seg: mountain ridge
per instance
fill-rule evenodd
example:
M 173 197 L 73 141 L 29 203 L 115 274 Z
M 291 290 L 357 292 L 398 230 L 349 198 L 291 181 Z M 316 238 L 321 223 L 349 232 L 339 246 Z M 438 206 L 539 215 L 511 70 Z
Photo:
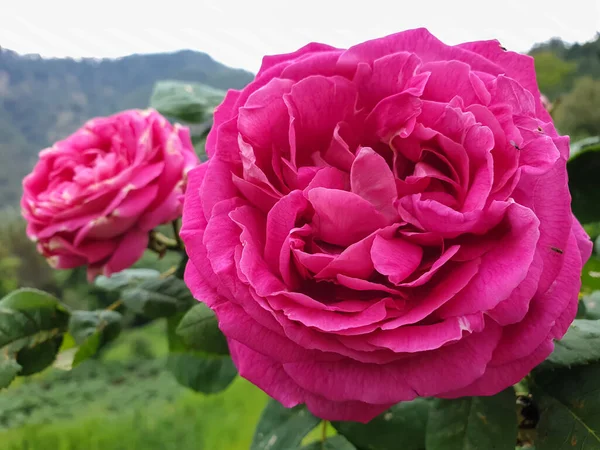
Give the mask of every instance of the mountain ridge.
M 218 62 L 206 53 L 190 50 L 182 50 L 170 53 L 137 54 L 116 58 L 45 58 L 37 54 L 24 55 L 0 46 L 0 159 L 0 207 L 18 204 L 21 193 L 21 180 L 32 168 L 40 150 L 71 134 L 87 120 L 99 116 L 105 116 L 126 109 L 147 107 L 154 83 L 166 79 L 203 83 L 219 89 L 242 88 L 253 79 L 254 75 L 242 69 L 234 69 Z

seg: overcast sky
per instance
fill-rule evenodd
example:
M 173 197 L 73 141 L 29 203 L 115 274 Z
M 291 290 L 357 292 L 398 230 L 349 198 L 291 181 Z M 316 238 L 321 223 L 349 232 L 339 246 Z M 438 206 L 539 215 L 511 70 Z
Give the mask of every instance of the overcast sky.
M 382 0 L 236 0 L 104 0 L 89 2 L 82 0 L 5 0 L 0 9 L 0 46 L 22 53 L 38 53 L 44 56 L 69 57 L 116 57 L 136 53 L 149 53 L 171 51 L 187 48 L 203 51 L 224 64 L 256 72 L 263 55 L 292 51 L 310 41 L 323 42 L 344 48 L 359 42 L 406 29 L 424 26 L 445 42 L 451 44 L 467 41 L 496 38 L 508 49 L 525 52 L 535 43 L 557 36 L 569 42 L 582 42 L 592 39 L 600 28 L 600 0 Z

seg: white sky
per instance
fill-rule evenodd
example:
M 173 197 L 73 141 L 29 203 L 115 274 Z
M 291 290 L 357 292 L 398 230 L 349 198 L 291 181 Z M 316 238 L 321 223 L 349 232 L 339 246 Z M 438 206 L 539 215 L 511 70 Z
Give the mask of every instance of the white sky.
M 116 57 L 136 53 L 168 52 L 186 48 L 203 51 L 226 65 L 257 71 L 263 55 L 292 51 L 312 40 L 344 48 L 359 42 L 406 29 L 424 26 L 444 42 L 451 44 L 467 41 L 496 38 L 509 50 L 526 51 L 535 43 L 557 36 L 569 42 L 582 42 L 592 39 L 600 28 L 600 0 L 347 0 L 343 1 L 333 0 L 142 0 L 1 0 L 0 5 L 0 46 L 22 53 L 38 53 L 44 56 L 69 57 Z

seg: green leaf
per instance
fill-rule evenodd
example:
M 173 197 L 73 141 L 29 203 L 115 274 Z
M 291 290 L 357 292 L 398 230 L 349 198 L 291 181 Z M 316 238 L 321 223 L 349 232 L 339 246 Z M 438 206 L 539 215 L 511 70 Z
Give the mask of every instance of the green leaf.
M 600 321 L 594 320 L 576 319 L 571 325 L 563 338 L 555 343 L 555 348 L 542 367 L 547 368 L 553 366 L 570 366 L 590 363 L 600 359 Z
M 580 152 L 585 151 L 589 148 L 594 146 L 600 144 L 600 136 L 594 136 L 588 137 L 571 143 L 570 148 L 570 156 L 573 160 Z
M 135 313 L 142 314 L 149 318 L 158 318 L 171 316 L 179 312 L 187 310 L 196 302 L 184 282 L 173 275 L 167 278 L 152 279 L 145 281 L 134 287 L 125 289 L 122 293 L 122 299 L 126 306 Z
M 356 450 L 356 448 L 346 439 L 342 436 L 339 435 L 328 438 L 322 442 L 318 441 L 310 444 L 301 448 L 301 450 Z M 398 449 L 397 445 L 395 448 Z
M 116 311 L 108 310 L 97 310 L 95 311 L 73 311 L 69 324 L 69 331 L 77 344 L 80 345 L 93 334 L 100 332 L 105 338 L 107 342 L 117 337 L 121 330 L 122 315 Z
M 79 347 L 74 356 L 72 363 L 73 368 L 85 360 L 95 355 L 100 348 L 107 343 L 113 340 L 120 334 L 122 318 L 121 314 L 115 311 L 107 310 L 98 310 L 94 311 L 76 311 L 72 313 L 69 325 L 69 332 Z
M 112 292 L 115 291 L 119 291 L 126 287 L 130 286 L 149 279 L 159 278 L 160 274 L 157 270 L 141 268 L 139 269 L 126 269 L 120 272 L 116 273 L 109 277 L 104 276 L 102 275 L 97 277 L 94 282 L 96 286 L 104 290 Z
M 5 360 L 14 359 L 15 363 L 21 366 L 20 375 L 29 375 L 40 371 L 51 365 L 57 354 L 62 342 L 62 335 L 66 331 L 69 319 L 69 312 L 56 298 L 49 294 L 35 289 L 20 289 L 9 294 L 0 301 L 0 350 L 5 356 Z M 15 364 L 8 363 L 12 368 Z
M 427 426 L 426 439 L 426 450 L 514 450 L 517 434 L 516 397 L 512 387 L 494 396 L 488 397 L 466 397 L 453 400 L 436 400 L 432 405 Z
M 59 351 L 61 352 L 69 350 L 74 348 L 77 347 L 77 342 L 76 344 L 74 337 L 68 332 L 64 334 L 63 342 Z
M 19 374 L 21 376 L 28 376 L 40 372 L 50 366 L 54 361 L 60 349 L 63 339 L 63 335 L 57 335 L 36 345 L 24 347 L 16 354 L 16 362 L 23 368 Z
M 576 319 L 585 319 L 587 315 L 587 307 L 585 303 L 581 298 L 578 302 L 578 307 L 576 317 Z
M 64 312 L 68 314 L 68 310 L 64 307 L 56 297 L 46 292 L 37 289 L 29 288 L 23 288 L 12 292 L 7 295 L 0 300 L 0 308 L 8 308 L 13 310 L 22 312 L 29 311 L 35 312 L 42 311 L 57 311 Z
M 596 320 L 600 319 L 600 291 L 594 291 L 589 295 L 585 296 L 581 301 L 585 303 L 586 311 L 585 317 L 588 319 Z
M 53 367 L 60 370 L 69 371 L 73 368 L 73 361 L 77 351 L 78 351 L 77 344 L 75 340 L 71 334 L 68 332 L 63 335 L 62 343 L 55 360 L 53 363 Z
M 368 423 L 364 424 L 353 422 L 332 422 L 332 424 L 340 434 L 344 435 L 350 442 L 360 448 L 368 448 L 372 450 L 394 450 L 398 448 L 398 442 L 402 442 L 402 450 L 421 450 L 425 448 L 425 436 L 430 400 L 426 399 L 417 399 L 410 402 L 402 402 L 394 406 Z
M 197 141 L 194 145 L 195 152 L 201 162 L 204 162 L 208 160 L 208 158 L 206 154 L 206 147 L 205 149 L 206 139 L 204 138 L 202 139 Z
M 600 363 L 586 366 L 580 366 L 569 369 L 563 368 L 552 371 L 534 371 L 533 397 L 537 403 L 540 411 L 540 420 L 537 426 L 536 450 L 561 450 L 567 448 L 577 450 L 600 450 L 600 416 L 597 409 L 600 404 Z
M 175 119 L 190 123 L 202 123 L 212 116 L 215 107 L 221 103 L 225 95 L 225 92 L 199 83 L 194 83 L 175 81 L 161 81 L 155 84 L 150 102 L 150 106 L 162 114 Z
M 96 354 L 100 347 L 102 338 L 100 332 L 95 332 L 88 336 L 79 346 L 77 350 L 74 355 L 71 365 L 71 367 L 75 367 L 84 361 L 92 357 Z
M 303 438 L 314 428 L 318 425 L 321 420 L 313 415 L 303 406 L 297 406 L 293 408 L 286 408 L 275 400 L 271 399 L 265 408 L 258 423 L 250 450 L 288 450 L 300 446 Z
M 600 220 L 600 208 L 597 207 L 600 202 L 600 191 L 597 187 L 597 178 L 600 168 L 600 144 L 583 146 L 579 151 L 575 152 L 571 156 L 567 164 L 569 183 L 569 187 L 572 199 L 572 208 L 575 215 L 581 223 L 586 223 L 595 222 Z
M 209 133 L 212 126 L 212 117 L 211 120 L 204 123 L 197 129 L 193 126 L 190 127 L 191 138 L 195 151 L 201 162 L 205 162 L 207 160 L 206 149 L 205 150 L 207 136 Z
M 582 293 L 586 294 L 590 294 L 594 291 L 600 290 L 600 259 L 593 253 L 588 262 L 584 266 L 582 270 L 582 285 L 581 289 Z
M 583 224 L 583 227 L 585 231 L 590 237 L 593 240 L 595 240 L 595 248 L 596 253 L 598 252 L 599 244 L 598 238 L 600 237 L 600 222 L 590 222 L 592 223 Z
M 199 303 L 193 307 L 184 315 L 177 328 L 176 332 L 182 339 L 189 348 L 210 353 L 225 355 L 230 354 L 225 336 L 220 331 L 215 313 L 209 307 L 202 303 Z
M 216 356 L 212 356 L 190 351 L 185 353 L 181 352 L 170 353 L 167 362 L 167 366 L 179 384 L 195 391 L 210 394 L 221 392 L 228 387 L 237 375 L 237 371 L 230 357 Z
M 17 363 L 15 359 L 11 358 L 4 358 L 0 360 L 0 390 L 9 386 L 16 377 L 21 370 L 21 366 Z
M 183 340 L 175 332 L 182 317 L 181 313 L 167 319 L 167 329 L 169 344 L 169 353 L 167 361 L 167 367 L 181 385 L 196 391 L 208 394 L 220 392 L 229 386 L 237 375 L 237 371 L 230 357 L 219 355 L 212 355 L 190 349 L 185 344 Z

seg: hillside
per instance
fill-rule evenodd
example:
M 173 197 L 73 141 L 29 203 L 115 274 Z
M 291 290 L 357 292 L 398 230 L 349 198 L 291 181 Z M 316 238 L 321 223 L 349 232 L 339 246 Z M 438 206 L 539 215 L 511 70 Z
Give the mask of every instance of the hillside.
M 571 90 L 578 79 L 585 77 L 600 79 L 600 32 L 594 40 L 581 44 L 577 43 L 570 45 L 557 38 L 552 39 L 546 42 L 534 45 L 529 54 L 535 58 L 539 84 L 541 89 L 551 100 L 555 100 L 561 95 Z
M 91 117 L 111 114 L 123 109 L 146 106 L 154 83 L 159 80 L 169 79 L 204 83 L 217 88 L 241 88 L 254 77 L 248 72 L 229 68 L 215 61 L 207 54 L 188 50 L 169 54 L 134 55 L 116 59 L 43 59 L 36 55 L 22 55 L 0 48 L 0 207 L 17 204 L 21 193 L 21 178 L 32 168 L 39 150 L 68 135 Z M 579 138 L 600 134 L 598 99 L 600 93 L 600 33 L 589 43 L 570 45 L 557 38 L 533 46 L 530 53 L 535 59 L 538 82 L 543 93 L 556 103 L 555 120 L 561 132 Z
M 21 179 L 31 168 L 35 161 L 39 150 L 66 136 L 78 128 L 83 122 L 92 117 L 111 114 L 127 108 L 146 107 L 154 84 L 158 80 L 169 79 L 200 82 L 220 89 L 241 88 L 254 78 L 249 72 L 229 68 L 213 60 L 209 55 L 191 50 L 168 54 L 133 55 L 117 59 L 44 59 L 36 55 L 21 55 L 0 47 L 0 207 L 17 204 L 19 200 Z

